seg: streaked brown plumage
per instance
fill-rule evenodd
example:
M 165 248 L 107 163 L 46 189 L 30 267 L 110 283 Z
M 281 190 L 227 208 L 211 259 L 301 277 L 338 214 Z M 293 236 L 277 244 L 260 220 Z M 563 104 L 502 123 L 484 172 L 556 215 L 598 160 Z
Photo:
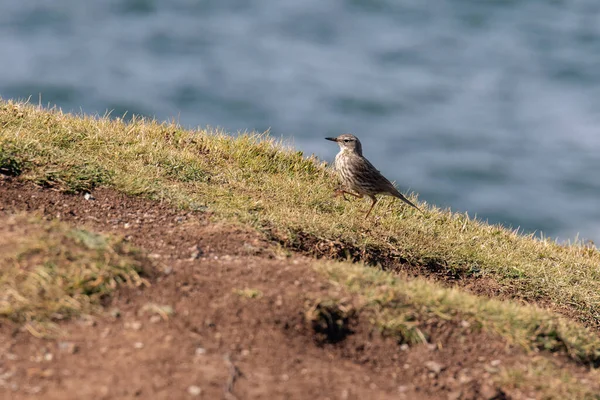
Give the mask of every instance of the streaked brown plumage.
M 335 169 L 345 188 L 354 192 L 343 190 L 337 192 L 342 195 L 347 194 L 360 198 L 366 195 L 371 198 L 372 204 L 364 219 L 367 219 L 378 200 L 375 195 L 380 194 L 396 197 L 404 202 L 420 211 L 422 211 L 398 191 L 391 182 L 380 173 L 362 154 L 362 145 L 358 138 L 350 134 L 344 134 L 335 138 L 329 137 L 325 139 L 337 142 L 340 147 L 340 151 L 335 158 Z

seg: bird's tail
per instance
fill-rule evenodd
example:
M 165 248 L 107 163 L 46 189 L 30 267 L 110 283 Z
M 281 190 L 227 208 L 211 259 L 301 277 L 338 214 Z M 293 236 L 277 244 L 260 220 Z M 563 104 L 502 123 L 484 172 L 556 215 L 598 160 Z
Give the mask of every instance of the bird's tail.
M 423 211 L 409 200 L 403 195 L 400 192 L 396 191 L 393 195 L 401 200 L 407 204 L 413 207 L 422 213 L 423 213 Z

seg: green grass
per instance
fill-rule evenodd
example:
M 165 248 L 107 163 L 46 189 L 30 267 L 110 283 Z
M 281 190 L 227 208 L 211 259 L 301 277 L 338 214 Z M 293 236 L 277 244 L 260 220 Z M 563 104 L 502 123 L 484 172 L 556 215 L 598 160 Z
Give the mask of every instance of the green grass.
M 510 394 L 514 394 L 513 398 L 531 398 L 531 393 L 535 393 L 534 397 L 546 400 L 581 399 L 596 400 L 600 399 L 600 388 L 598 384 L 600 377 L 599 371 L 593 369 L 584 373 L 580 372 L 578 376 L 567 369 L 555 364 L 546 358 L 538 357 L 532 357 L 527 364 L 518 364 L 500 368 L 499 372 L 494 379 L 502 388 Z
M 73 116 L 56 110 L 49 111 L 21 103 L 6 101 L 0 103 L 0 168 L 28 180 L 72 192 L 92 190 L 97 185 L 109 186 L 129 194 L 169 201 L 176 206 L 209 211 L 219 219 L 233 219 L 250 224 L 286 246 L 318 254 L 382 263 L 388 268 L 402 262 L 466 277 L 485 277 L 493 279 L 508 293 L 529 301 L 541 300 L 559 309 L 568 309 L 590 326 L 600 323 L 600 254 L 596 249 L 576 244 L 564 247 L 550 239 L 538 239 L 486 223 L 421 202 L 424 215 L 389 199 L 383 200 L 369 220 L 363 220 L 368 204 L 357 200 L 346 202 L 332 196 L 336 181 L 331 171 L 319 160 L 282 147 L 280 143 L 265 135 L 243 134 L 234 138 L 217 131 L 188 131 L 172 124 L 134 118 L 130 123 L 98 117 Z
M 23 215 L 0 217 L 0 316 L 4 317 L 23 324 L 34 334 L 41 332 L 53 322 L 97 311 L 102 299 L 109 295 L 119 286 L 139 286 L 145 282 L 138 273 L 142 272 L 143 260 L 141 255 L 122 240 L 104 236 L 80 229 L 73 229 L 60 222 L 50 222 Z
M 424 279 L 414 279 L 399 277 L 378 269 L 357 264 L 324 262 L 314 264 L 315 269 L 327 276 L 329 280 L 340 286 L 355 298 L 353 307 L 368 315 L 371 321 L 384 335 L 393 336 L 401 343 L 412 344 L 430 342 L 432 332 L 441 322 L 447 324 L 459 335 L 465 336 L 474 331 L 482 330 L 502 337 L 509 343 L 520 346 L 529 351 L 536 350 L 565 353 L 578 362 L 600 365 L 600 339 L 596 332 L 547 310 L 534 306 L 483 298 L 462 291 L 456 288 L 446 288 Z M 433 321 L 433 326 L 428 325 L 428 321 Z M 330 302 L 336 303 L 333 298 Z

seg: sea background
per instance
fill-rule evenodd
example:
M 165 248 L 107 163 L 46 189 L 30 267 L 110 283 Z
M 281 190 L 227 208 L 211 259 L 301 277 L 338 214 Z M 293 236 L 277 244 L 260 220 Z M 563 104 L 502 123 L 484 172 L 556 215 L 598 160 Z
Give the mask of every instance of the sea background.
M 338 147 L 322 138 L 349 132 L 361 138 L 366 156 L 404 192 L 415 191 L 422 200 L 489 221 L 569 242 L 578 237 L 600 243 L 600 8 L 599 0 L 453 0 L 271 0 L 173 0 L 169 1 L 147 0 L 10 0 L 0 3 L 0 98 L 27 99 L 73 112 L 117 116 L 137 114 L 178 122 L 185 127 L 220 127 L 233 134 L 242 131 L 266 131 L 304 152 L 331 162 Z

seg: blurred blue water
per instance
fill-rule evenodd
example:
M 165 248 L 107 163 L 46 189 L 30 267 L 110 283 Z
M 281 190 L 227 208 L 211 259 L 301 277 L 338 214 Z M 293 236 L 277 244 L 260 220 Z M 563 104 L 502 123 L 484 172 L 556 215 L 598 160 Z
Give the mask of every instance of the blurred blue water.
M 600 3 L 596 0 L 491 0 L 485 1 L 359 0 L 249 1 L 241 0 L 113 0 L 79 1 L 11 0 L 0 3 L 0 95 L 4 98 L 32 98 L 33 103 L 55 104 L 68 111 L 120 115 L 127 112 L 178 120 L 183 126 L 220 126 L 229 131 L 270 129 L 273 135 L 290 139 L 296 147 L 330 161 L 338 149 L 322 137 L 351 131 L 361 138 L 366 156 L 404 191 L 416 191 L 423 200 L 495 222 L 564 239 L 579 237 L 600 241 L 600 156 L 600 100 Z

